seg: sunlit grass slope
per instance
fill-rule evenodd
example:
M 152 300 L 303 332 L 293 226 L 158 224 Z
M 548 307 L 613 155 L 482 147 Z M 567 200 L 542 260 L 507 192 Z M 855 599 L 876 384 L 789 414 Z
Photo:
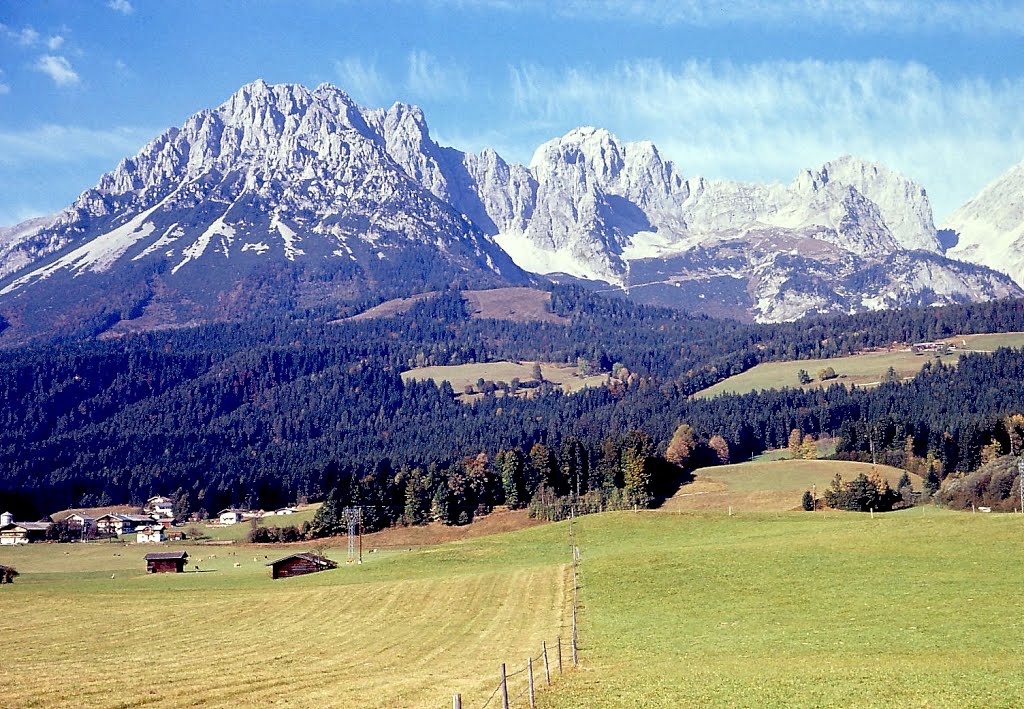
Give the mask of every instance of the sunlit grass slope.
M 303 577 L 273 581 L 263 563 L 287 551 L 260 547 L 185 547 L 203 573 L 145 575 L 142 558 L 147 548 L 114 544 L 42 545 L 0 550 L 0 563 L 14 565 L 21 574 L 14 585 L 0 587 L 0 635 L 17 654 L 0 672 L 0 707 L 226 706 L 450 707 L 452 692 L 461 691 L 469 706 L 483 701 L 495 684 L 499 662 L 519 663 L 566 631 L 566 535 L 564 527 L 549 526 L 524 532 L 404 552 L 365 554 L 365 564 Z
M 765 515 L 618 513 L 581 519 L 583 666 L 540 705 L 544 707 L 1018 707 L 1024 705 L 1024 629 L 1018 609 L 1019 586 L 1024 570 L 1024 518 L 1012 515 L 975 515 L 920 508 L 896 514 L 870 516 L 852 513 L 789 513 Z

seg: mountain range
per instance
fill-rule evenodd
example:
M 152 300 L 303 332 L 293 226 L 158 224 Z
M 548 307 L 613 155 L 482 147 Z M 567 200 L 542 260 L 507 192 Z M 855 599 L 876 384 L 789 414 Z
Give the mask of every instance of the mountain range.
M 622 142 L 606 130 L 583 126 L 540 146 L 527 166 L 507 162 L 490 148 L 474 155 L 435 143 L 420 108 L 399 103 L 386 110 L 363 108 L 334 86 L 271 85 L 256 80 L 214 109 L 201 111 L 148 143 L 60 213 L 0 230 L 0 314 L 7 326 L 0 341 L 10 343 L 40 337 L 172 326 L 302 309 L 335 314 L 390 298 L 449 287 L 489 287 L 571 280 L 646 302 L 762 322 L 792 320 L 811 313 L 835 313 L 1024 296 L 1024 290 L 1005 272 L 1024 280 L 1024 163 L 955 213 L 940 235 L 924 188 L 884 166 L 847 156 L 799 173 L 789 185 L 728 182 L 685 176 L 649 142 Z

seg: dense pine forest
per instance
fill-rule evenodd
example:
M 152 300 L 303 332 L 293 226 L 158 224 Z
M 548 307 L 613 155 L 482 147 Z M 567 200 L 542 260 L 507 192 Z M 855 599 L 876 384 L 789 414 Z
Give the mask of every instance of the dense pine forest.
M 1011 301 L 887 312 L 759 327 L 598 297 L 575 287 L 553 287 L 550 309 L 569 320 L 566 325 L 471 318 L 462 295 L 455 290 L 415 304 L 405 315 L 362 321 L 329 322 L 317 317 L 248 321 L 145 333 L 107 340 L 73 339 L 0 352 L 0 506 L 29 519 L 65 507 L 140 502 L 153 493 L 176 494 L 191 511 L 213 512 L 229 504 L 274 507 L 301 499 L 326 499 L 333 505 L 362 504 L 377 511 L 369 526 L 438 518 L 458 524 L 495 504 L 534 505 L 539 514 L 558 515 L 559 501 L 570 493 L 596 507 L 649 504 L 670 491 L 693 465 L 743 459 L 767 449 L 786 446 L 794 429 L 811 436 L 838 436 L 838 456 L 904 465 L 938 481 L 952 472 L 975 470 L 993 450 L 1010 452 L 1020 435 L 1009 415 L 1024 411 L 1024 358 L 1017 350 L 965 356 L 956 369 L 924 358 L 920 377 L 864 390 L 836 384 L 825 390 L 781 389 L 760 394 L 691 400 L 688 395 L 764 361 L 841 356 L 868 348 L 970 333 L 1024 330 L 1024 301 Z M 541 382 L 527 397 L 502 396 L 506 387 L 496 386 L 470 403 L 462 403 L 449 386 L 403 381 L 399 373 L 414 366 L 459 364 L 503 359 L 563 362 L 616 375 L 610 386 L 569 395 Z M 670 446 L 683 423 L 687 440 Z

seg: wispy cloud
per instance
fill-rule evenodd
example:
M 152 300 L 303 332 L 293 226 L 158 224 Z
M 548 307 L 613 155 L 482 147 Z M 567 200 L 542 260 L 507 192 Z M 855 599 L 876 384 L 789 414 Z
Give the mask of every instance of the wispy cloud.
M 368 60 L 358 57 L 348 57 L 334 61 L 334 69 L 340 87 L 348 93 L 357 101 L 365 105 L 377 106 L 394 101 L 397 97 L 394 84 L 383 76 L 374 60 Z
M 486 9 L 504 12 L 529 12 L 585 20 L 614 20 L 640 24 L 709 27 L 740 25 L 769 26 L 791 28 L 805 22 L 837 29 L 843 32 L 917 33 L 922 32 L 1024 34 L 1024 7 L 1016 0 L 977 0 L 969 3 L 958 0 L 774 0 L 735 0 L 712 3 L 701 0 L 563 0 L 557 3 L 536 0 L 431 0 L 437 5 Z
M 65 40 L 63 36 L 59 35 L 54 35 L 49 37 L 46 41 L 46 46 L 50 51 L 54 51 L 58 49 L 63 45 Z
M 131 14 L 134 10 L 134 8 L 129 0 L 109 0 L 107 7 L 117 12 L 127 15 Z
M 74 85 L 79 82 L 80 78 L 69 62 L 65 57 L 57 55 L 44 55 L 35 63 L 34 68 L 50 77 L 58 87 L 65 87 Z
M 0 130 L 0 167 L 14 168 L 48 162 L 69 164 L 104 159 L 112 165 L 120 158 L 133 154 L 155 134 L 154 130 L 146 128 L 124 127 L 102 130 L 73 126 L 49 124 L 26 130 Z
M 911 176 L 927 188 L 940 217 L 968 198 L 1000 171 L 1024 158 L 1024 129 L 1017 119 L 1019 106 L 1024 105 L 1024 80 L 996 82 L 979 79 L 945 83 L 924 66 L 883 61 L 855 62 L 775 62 L 741 66 L 693 61 L 674 67 L 655 61 L 626 62 L 604 72 L 585 66 L 556 71 L 529 65 L 510 69 L 511 100 L 520 119 L 539 119 L 554 133 L 584 123 L 615 129 L 623 139 L 650 139 L 687 174 L 736 179 L 790 180 L 798 170 L 849 153 L 880 161 Z
M 469 92 L 466 72 L 455 62 L 443 61 L 428 52 L 421 50 L 413 50 L 408 56 L 408 71 L 405 85 L 411 93 L 418 97 L 438 98 L 464 96 Z
M 0 23 L 0 37 L 3 37 L 23 47 L 31 47 L 37 44 L 41 38 L 39 32 L 30 26 L 26 26 L 18 30 Z

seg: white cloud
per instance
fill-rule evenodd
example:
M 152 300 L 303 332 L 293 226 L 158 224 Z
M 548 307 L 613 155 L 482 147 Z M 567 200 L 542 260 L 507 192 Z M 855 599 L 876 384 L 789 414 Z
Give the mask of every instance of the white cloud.
M 134 8 L 129 0 L 109 0 L 107 7 L 113 10 L 121 13 L 127 15 L 131 14 L 134 10 Z
M 66 58 L 62 56 L 52 55 L 44 55 L 38 60 L 34 66 L 35 69 L 47 75 L 54 81 L 57 86 L 62 87 L 70 86 L 78 83 L 80 78 Z
M 16 30 L 4 24 L 0 23 L 0 36 L 5 37 L 19 45 L 25 47 L 30 47 L 35 45 L 40 39 L 40 35 L 35 29 L 30 26 L 26 26 L 20 30 Z
M 701 174 L 713 178 L 789 181 L 802 168 L 817 166 L 831 158 L 850 153 L 887 164 L 920 182 L 928 191 L 940 219 L 976 193 L 988 181 L 1024 157 L 1024 127 L 1018 122 L 1019 106 L 1024 105 L 1024 80 L 991 82 L 981 78 L 945 83 L 923 65 L 886 62 L 774 62 L 743 66 L 692 61 L 672 68 L 658 61 L 626 62 L 604 71 L 583 67 L 554 71 L 530 65 L 511 68 L 510 88 L 517 119 L 536 120 L 553 135 L 583 123 L 607 127 L 627 140 L 652 140 L 688 176 Z
M 0 82 L 0 95 L 4 95 L 10 93 L 10 87 L 7 83 Z
M 433 98 L 465 96 L 468 92 L 468 82 L 464 70 L 455 63 L 440 60 L 428 52 L 420 50 L 414 50 L 409 54 L 406 86 L 410 92 L 419 97 Z
M 54 51 L 60 48 L 63 44 L 65 40 L 63 36 L 55 35 L 48 38 L 46 42 L 46 46 L 50 51 Z
M 43 162 L 66 163 L 85 162 L 100 158 L 113 162 L 127 155 L 136 153 L 156 131 L 146 128 L 122 127 L 106 130 L 99 130 L 73 126 L 48 124 L 27 130 L 0 130 L 0 166 L 7 168 L 25 167 Z
M 340 87 L 358 102 L 364 105 L 380 106 L 393 101 L 397 98 L 395 88 L 391 82 L 384 78 L 378 69 L 375 61 L 366 61 L 358 57 L 348 57 L 334 62 L 334 67 Z
M 737 24 L 790 28 L 802 24 L 811 23 L 848 32 L 912 33 L 940 31 L 953 33 L 998 34 L 1024 35 L 1024 6 L 1017 0 L 863 0 L 736 0 L 711 3 L 701 0 L 563 0 L 557 3 L 537 0 L 433 0 L 434 4 L 463 8 L 472 7 L 509 12 L 532 12 L 584 20 L 614 20 L 640 24 L 715 27 Z

